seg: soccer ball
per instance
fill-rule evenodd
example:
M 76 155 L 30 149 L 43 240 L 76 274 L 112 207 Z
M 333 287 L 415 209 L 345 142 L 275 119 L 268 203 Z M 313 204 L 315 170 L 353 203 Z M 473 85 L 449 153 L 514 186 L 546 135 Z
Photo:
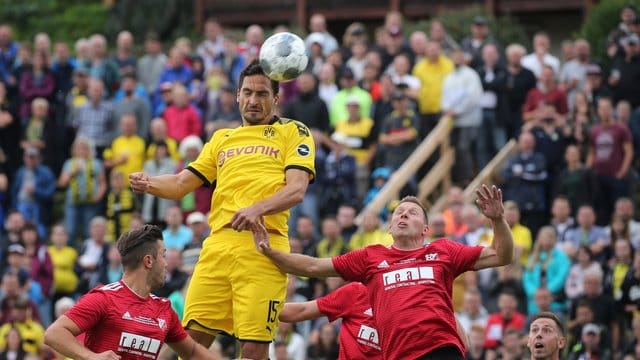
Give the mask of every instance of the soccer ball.
M 289 81 L 294 79 L 306 69 L 308 62 L 304 41 L 295 34 L 287 32 L 281 32 L 270 36 L 263 44 L 260 50 L 259 58 L 259 62 L 265 73 L 271 79 L 284 82 Z

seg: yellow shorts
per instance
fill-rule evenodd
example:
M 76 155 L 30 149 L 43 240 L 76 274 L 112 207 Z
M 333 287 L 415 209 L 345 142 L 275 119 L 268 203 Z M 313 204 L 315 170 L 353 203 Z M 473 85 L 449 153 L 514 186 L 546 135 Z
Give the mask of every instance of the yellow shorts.
M 250 231 L 237 232 L 231 229 L 222 229 L 205 240 L 186 294 L 183 324 L 186 328 L 204 332 L 214 335 L 222 331 L 244 341 L 269 342 L 273 340 L 278 322 L 278 315 L 282 308 L 285 296 L 287 276 L 265 256 L 256 250 Z M 288 238 L 280 235 L 270 234 L 271 248 L 289 252 Z

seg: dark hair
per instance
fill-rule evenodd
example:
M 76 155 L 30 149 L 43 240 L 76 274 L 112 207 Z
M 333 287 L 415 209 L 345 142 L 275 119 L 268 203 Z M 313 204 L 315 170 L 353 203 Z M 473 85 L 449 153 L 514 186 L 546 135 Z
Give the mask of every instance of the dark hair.
M 155 259 L 158 254 L 157 240 L 163 240 L 162 232 L 160 228 L 154 225 L 144 225 L 139 229 L 131 230 L 121 235 L 117 242 L 117 248 L 121 256 L 121 261 L 124 268 L 133 270 L 137 268 L 145 255 L 150 255 Z
M 159 42 L 160 40 L 160 39 L 157 33 L 153 31 L 149 31 L 145 36 L 145 41 L 154 41 Z
M 276 95 L 279 93 L 279 82 L 272 79 L 268 78 L 260 64 L 258 60 L 254 60 L 246 67 L 244 68 L 240 74 L 239 81 L 238 83 L 240 88 L 242 87 L 243 83 L 245 77 L 249 76 L 260 75 L 266 77 L 269 79 L 273 93 Z
M 543 318 L 550 319 L 555 323 L 562 336 L 564 336 L 564 327 L 557 315 L 556 315 L 552 312 L 540 312 L 534 316 L 531 322 L 531 325 L 535 320 Z
M 423 204 L 417 197 L 413 196 L 404 196 L 406 197 L 402 198 L 398 204 L 399 205 L 403 203 L 413 203 L 419 206 L 422 210 L 424 215 L 425 221 L 428 225 L 429 222 L 427 209 L 426 208 Z

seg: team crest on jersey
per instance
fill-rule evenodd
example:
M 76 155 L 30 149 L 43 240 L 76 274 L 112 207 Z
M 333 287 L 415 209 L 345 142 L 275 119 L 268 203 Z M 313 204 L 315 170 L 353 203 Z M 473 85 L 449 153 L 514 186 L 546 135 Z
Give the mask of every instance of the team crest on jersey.
M 163 319 L 159 318 L 157 319 L 158 321 L 158 325 L 160 329 L 164 331 L 165 329 L 166 331 L 166 321 Z
M 220 167 L 224 164 L 226 156 L 224 151 L 220 151 L 218 155 L 218 166 Z
M 438 254 L 436 253 L 425 254 L 425 260 L 430 261 L 436 260 L 438 256 Z
M 268 139 L 272 139 L 275 138 L 276 134 L 276 130 L 271 126 L 267 126 L 264 130 L 263 132 L 263 136 Z
M 305 144 L 300 144 L 297 148 L 297 153 L 301 156 L 305 157 L 309 155 L 310 155 L 311 152 L 309 146 L 308 146 Z

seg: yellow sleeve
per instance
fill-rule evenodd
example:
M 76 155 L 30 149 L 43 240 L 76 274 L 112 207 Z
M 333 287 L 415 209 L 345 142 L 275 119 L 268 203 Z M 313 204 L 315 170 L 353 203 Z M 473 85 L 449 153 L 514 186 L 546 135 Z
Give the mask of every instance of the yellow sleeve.
M 315 175 L 315 169 L 314 165 L 315 161 L 315 144 L 311 135 L 311 133 L 307 126 L 298 121 L 292 121 L 288 124 L 288 129 L 286 141 L 284 145 L 285 151 L 285 172 L 289 169 L 299 169 L 309 173 L 309 181 L 313 182 Z
M 217 145 L 221 139 L 223 131 L 218 130 L 206 144 L 196 160 L 188 164 L 187 169 L 192 172 L 202 180 L 206 186 L 211 186 L 217 177 Z
M 108 148 L 106 148 L 103 152 L 103 159 L 106 160 L 112 160 L 114 156 L 114 152 L 112 147 Z M 112 145 L 113 147 L 113 144 Z

